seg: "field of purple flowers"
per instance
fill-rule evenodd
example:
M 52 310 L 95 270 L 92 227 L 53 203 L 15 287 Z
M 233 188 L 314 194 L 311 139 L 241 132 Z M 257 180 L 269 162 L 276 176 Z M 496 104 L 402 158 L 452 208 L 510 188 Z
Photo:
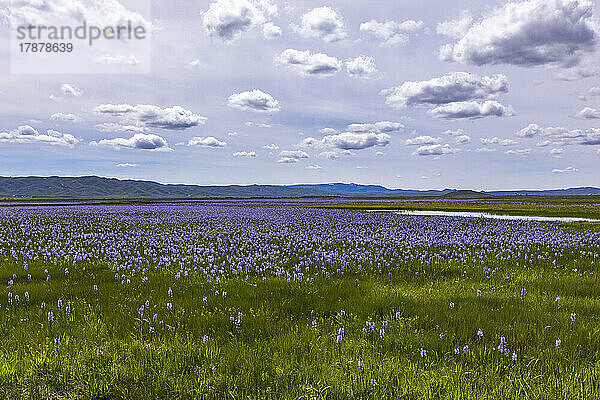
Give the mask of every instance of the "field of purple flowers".
M 491 220 L 470 218 L 409 216 L 354 210 L 295 207 L 216 205 L 3 207 L 0 212 L 0 398 L 50 398 L 373 399 L 593 399 L 600 395 L 600 229 L 595 223 L 577 227 L 549 222 Z

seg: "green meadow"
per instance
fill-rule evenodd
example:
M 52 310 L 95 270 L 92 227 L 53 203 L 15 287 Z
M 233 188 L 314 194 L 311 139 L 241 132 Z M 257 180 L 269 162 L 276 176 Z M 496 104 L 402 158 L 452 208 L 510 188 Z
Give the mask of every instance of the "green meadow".
M 600 323 L 599 224 L 536 225 L 534 235 L 563 235 L 552 245 L 524 242 L 484 247 L 481 243 L 440 245 L 433 237 L 431 248 L 403 246 L 388 239 L 377 242 L 352 237 L 387 238 L 395 232 L 389 225 L 402 216 L 374 216 L 361 228 L 351 229 L 366 213 L 356 211 L 308 210 L 317 214 L 271 222 L 268 215 L 279 213 L 275 208 L 255 217 L 255 211 L 236 210 L 242 217 L 227 217 L 229 210 L 217 210 L 218 218 L 204 217 L 202 206 L 179 212 L 177 218 L 165 217 L 170 208 L 155 209 L 107 207 L 107 214 L 91 209 L 71 211 L 66 215 L 52 211 L 7 211 L 0 218 L 2 252 L 0 274 L 0 398 L 51 399 L 503 399 L 600 399 Z M 417 219 L 409 224 L 421 235 L 473 229 L 463 222 L 429 222 L 424 226 Z M 189 257 L 206 252 L 213 249 L 215 270 L 226 265 L 224 273 L 199 271 Z M 511 225 L 480 228 L 487 238 L 515 228 Z M 459 260 L 450 254 L 455 250 L 470 256 Z M 276 227 L 296 236 L 289 241 Z M 525 239 L 531 227 L 519 225 Z M 81 259 L 74 256 L 82 249 L 89 253 Z M 341 254 L 357 254 L 341 262 Z M 117 241 L 121 245 L 118 256 L 114 255 Z M 35 229 L 24 229 L 33 219 Z M 231 273 L 235 260 L 241 267 Z M 257 244 L 245 244 L 250 236 Z

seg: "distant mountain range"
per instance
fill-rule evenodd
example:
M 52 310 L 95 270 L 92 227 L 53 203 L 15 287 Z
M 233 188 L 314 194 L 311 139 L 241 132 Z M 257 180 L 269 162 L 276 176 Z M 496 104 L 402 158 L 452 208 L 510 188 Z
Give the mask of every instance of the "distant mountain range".
M 392 196 L 413 197 L 411 196 L 422 197 L 441 196 L 455 191 L 451 189 L 437 190 L 428 190 L 424 191 L 418 190 L 391 189 L 378 185 L 365 185 L 337 183 L 329 184 L 316 184 L 298 185 L 284 186 L 291 189 L 299 189 L 317 193 L 321 196 L 367 197 L 388 197 Z
M 535 191 L 503 191 L 481 192 L 449 189 L 420 191 L 415 190 L 390 189 L 377 185 L 367 185 L 336 183 L 279 186 L 273 185 L 249 185 L 209 186 L 162 184 L 150 181 L 122 180 L 92 176 L 82 177 L 0 177 L 0 198 L 88 199 L 127 198 L 248 198 L 252 197 L 273 198 L 318 197 L 427 197 L 478 198 L 496 196 L 515 196 L 554 195 L 558 196 L 579 195 L 600 195 L 600 188 L 591 187 L 567 189 Z

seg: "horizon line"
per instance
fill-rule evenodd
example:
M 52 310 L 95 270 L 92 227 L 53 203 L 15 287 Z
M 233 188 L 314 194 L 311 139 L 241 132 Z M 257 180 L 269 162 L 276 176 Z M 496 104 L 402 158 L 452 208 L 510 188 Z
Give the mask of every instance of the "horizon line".
M 240 187 L 263 186 L 285 187 L 298 186 L 333 185 L 337 184 L 363 186 L 377 186 L 389 190 L 416 191 L 422 192 L 433 191 L 471 191 L 488 193 L 491 192 L 507 192 L 530 191 L 553 191 L 590 188 L 595 189 L 600 189 L 600 186 L 595 186 L 591 185 L 585 186 L 578 186 L 555 188 L 541 188 L 532 189 L 528 188 L 514 189 L 486 189 L 456 188 L 446 187 L 442 189 L 430 189 L 394 188 L 388 187 L 382 184 L 374 183 L 341 182 L 301 183 L 274 184 L 270 183 L 250 183 L 240 184 L 236 183 L 218 184 L 179 183 L 169 183 L 156 180 L 141 178 L 128 178 L 113 176 L 105 176 L 92 174 L 90 175 L 65 176 L 57 175 L 24 175 L 8 176 L 0 175 L 0 178 L 63 178 L 67 179 L 88 178 L 114 179 L 120 181 L 150 182 L 166 186 L 185 186 L 208 187 L 229 187 L 236 186 Z

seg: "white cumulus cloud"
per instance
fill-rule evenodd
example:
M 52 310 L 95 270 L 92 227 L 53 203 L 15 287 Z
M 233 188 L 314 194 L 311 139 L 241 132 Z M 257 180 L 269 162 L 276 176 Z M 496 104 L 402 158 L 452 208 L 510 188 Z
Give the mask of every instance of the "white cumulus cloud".
M 528 66 L 575 63 L 582 54 L 593 51 L 597 41 L 597 34 L 593 17 L 593 3 L 588 0 L 530 0 L 526 1 L 510 1 L 496 9 L 472 26 L 457 42 L 443 46 L 440 50 L 440 59 L 476 65 L 497 64 L 509 64 L 521 66 Z
M 79 23 L 85 19 L 89 25 L 104 26 L 125 26 L 130 20 L 133 26 L 143 26 L 149 30 L 156 28 L 138 12 L 130 11 L 117 0 L 61 0 L 43 1 L 35 0 L 31 1 L 5 0 L 0 3 L 0 14 L 11 26 L 46 25 L 51 25 L 57 21 L 61 21 L 66 24 Z
M 294 25 L 292 26 L 301 36 L 308 38 L 316 38 L 324 40 L 326 42 L 333 42 L 341 40 L 348 36 L 345 27 L 344 21 L 342 15 L 337 11 L 329 7 L 325 6 L 314 9 L 303 15 L 299 26 Z
M 442 139 L 438 137 L 426 136 L 420 136 L 410 139 L 405 140 L 406 145 L 415 145 L 420 146 L 427 145 L 440 144 L 442 140 Z
M 458 129 L 454 130 L 448 130 L 444 132 L 443 133 L 455 139 L 455 144 L 459 145 L 463 145 L 467 144 L 471 142 L 471 137 L 465 133 L 463 129 Z
M 442 76 L 425 81 L 408 81 L 399 86 L 382 91 L 382 94 L 386 96 L 386 104 L 398 109 L 410 106 L 435 106 L 457 102 L 494 99 L 499 95 L 508 92 L 508 79 L 503 75 L 499 74 L 491 76 L 480 76 L 465 72 L 453 72 Z
M 74 147 L 80 140 L 72 135 L 63 133 L 53 130 L 47 130 L 46 134 L 41 134 L 34 128 L 28 125 L 25 125 L 17 127 L 19 128 L 5 132 L 0 132 L 0 142 L 5 143 L 9 143 L 32 144 L 36 143 L 41 144 L 46 144 L 70 147 Z
M 216 0 L 210 4 L 208 9 L 203 14 L 203 24 L 207 33 L 209 36 L 218 38 L 226 42 L 232 42 L 239 38 L 243 33 L 267 23 L 271 17 L 277 13 L 277 6 L 273 4 L 268 0 Z M 267 31 L 273 33 L 273 27 L 266 27 Z
M 538 147 L 543 147 L 552 144 L 560 146 L 567 145 L 600 145 L 600 128 L 578 129 L 569 129 L 562 127 L 542 127 L 536 124 L 531 124 L 516 133 L 517 136 L 528 138 L 540 137 L 545 139 L 537 144 Z
M 363 132 L 365 133 L 353 132 L 344 132 L 337 134 L 324 136 L 322 139 L 310 138 L 306 138 L 301 144 L 301 146 L 319 148 L 333 148 L 341 150 L 361 150 L 373 147 L 385 147 L 390 143 L 391 137 L 385 133 Z
M 227 143 L 219 140 L 211 135 L 207 137 L 193 137 L 188 141 L 187 146 L 193 147 L 216 148 L 221 148 L 226 147 Z
M 577 118 L 586 119 L 600 119 L 600 110 L 593 108 L 589 107 L 585 107 L 585 108 L 579 111 L 576 115 Z
M 279 102 L 276 100 L 269 94 L 257 89 L 234 94 L 229 97 L 228 102 L 228 106 L 234 108 L 246 111 L 250 111 L 262 113 L 271 113 L 280 111 Z
M 120 118 L 125 125 L 129 124 L 154 128 L 158 128 L 168 130 L 182 130 L 205 124 L 206 118 L 183 108 L 179 106 L 175 106 L 168 108 L 163 108 L 153 105 L 137 105 L 133 106 L 128 104 L 101 104 L 94 109 L 97 114 Z
M 454 154 L 460 152 L 460 150 L 452 147 L 448 144 L 435 144 L 431 145 L 427 145 L 419 147 L 411 154 L 417 156 L 441 156 L 450 154 Z
M 296 163 L 300 160 L 309 158 L 309 155 L 305 152 L 301 150 L 285 150 L 280 152 L 278 162 L 279 163 L 289 164 Z
M 481 143 L 485 145 L 490 145 L 494 144 L 502 146 L 510 146 L 518 144 L 518 142 L 514 140 L 510 139 L 502 139 L 498 137 L 494 137 L 490 138 L 480 138 Z
M 455 143 L 458 145 L 462 145 L 467 144 L 471 142 L 471 137 L 468 135 L 460 135 L 455 137 Z
M 346 61 L 346 68 L 349 75 L 354 78 L 360 78 L 367 79 L 372 78 L 376 75 L 378 71 L 375 64 L 375 58 L 368 56 L 359 56 L 359 57 Z
M 318 53 L 314 54 L 309 51 L 301 51 L 293 49 L 285 49 L 277 59 L 278 62 L 291 68 L 303 76 L 314 76 L 325 77 L 334 75 L 342 69 L 342 61 L 336 58 L 323 53 Z
M 241 157 L 252 158 L 256 157 L 256 152 L 252 151 L 249 152 L 245 151 L 241 151 L 239 152 L 235 152 L 233 153 L 233 157 Z
M 488 147 L 480 147 L 482 148 L 478 148 L 474 151 L 477 153 L 486 153 L 497 152 L 497 149 Z
M 554 173 L 566 173 L 575 172 L 579 172 L 579 169 L 570 166 L 563 169 L 555 169 L 551 171 Z
M 381 121 L 373 123 L 351 124 L 347 127 L 348 131 L 352 132 L 363 133 L 371 132 L 380 133 L 388 133 L 403 132 L 405 128 L 404 124 L 398 122 L 384 121 Z M 321 133 L 337 133 L 335 130 L 327 131 L 321 130 Z
M 498 117 L 506 117 L 515 115 L 514 109 L 510 106 L 506 106 L 496 101 L 489 100 L 481 103 L 476 101 L 460 102 L 451 103 L 439 106 L 428 111 L 430 115 L 437 118 L 450 119 L 477 119 L 491 116 Z
M 137 133 L 132 136 L 133 137 L 127 138 L 103 139 L 97 142 L 90 142 L 90 145 L 95 146 L 107 146 L 118 150 L 121 149 L 135 149 L 151 151 L 173 151 L 169 147 L 167 141 L 163 138 L 154 134 L 149 134 Z
M 77 115 L 69 113 L 55 113 L 50 116 L 50 119 L 55 121 L 72 122 L 81 122 L 82 118 Z
M 277 38 L 281 36 L 282 34 L 282 30 L 279 26 L 275 25 L 272 23 L 268 22 L 263 25 L 263 30 L 262 30 L 264 38 L 268 40 L 272 40 Z
M 279 156 L 282 157 L 290 157 L 300 159 L 309 158 L 309 155 L 305 152 L 301 150 L 285 150 L 280 152 Z
M 408 20 L 400 23 L 393 21 L 379 22 L 375 20 L 370 20 L 370 21 L 362 23 L 359 28 L 361 32 L 365 32 L 382 40 L 380 46 L 393 46 L 405 44 L 409 41 L 409 34 L 420 30 L 424 25 L 423 21 Z

